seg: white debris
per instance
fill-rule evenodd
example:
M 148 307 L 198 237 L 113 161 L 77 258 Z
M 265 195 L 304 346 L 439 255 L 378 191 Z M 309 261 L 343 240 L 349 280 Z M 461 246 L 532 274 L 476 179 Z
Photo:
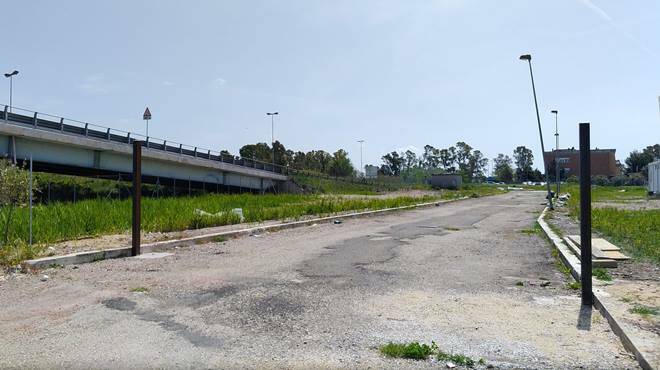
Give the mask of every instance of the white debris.
M 447 362 L 446 365 L 447 368 L 455 368 L 456 366 L 457 365 L 452 362 Z
M 47 275 L 42 275 L 41 279 L 39 279 L 43 282 L 47 281 L 49 280 L 49 276 Z
M 244 222 L 244 217 L 242 208 L 235 208 L 228 212 L 224 211 L 220 211 L 216 213 L 212 213 L 199 209 L 195 209 L 194 212 L 195 215 L 210 217 L 221 217 L 227 215 L 228 213 L 231 214 L 238 216 L 240 218 L 240 222 Z

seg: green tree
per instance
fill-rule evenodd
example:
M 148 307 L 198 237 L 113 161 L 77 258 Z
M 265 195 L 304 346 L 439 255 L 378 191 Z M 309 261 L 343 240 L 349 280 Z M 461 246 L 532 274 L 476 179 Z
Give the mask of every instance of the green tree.
M 485 176 L 485 170 L 488 164 L 488 159 L 484 157 L 482 153 L 478 150 L 474 150 L 471 154 L 468 160 L 467 175 L 468 179 L 470 182 L 476 179 L 483 179 Z
M 400 156 L 398 152 L 394 151 L 385 155 L 381 158 L 384 163 L 380 170 L 386 175 L 395 176 L 399 176 L 401 172 L 402 168 L 404 164 L 404 158 Z
M 439 150 L 430 145 L 424 145 L 424 152 L 422 158 L 422 164 L 424 168 L 428 171 L 438 168 L 440 163 Z
M 467 178 L 471 178 L 471 175 L 468 176 L 470 163 L 470 158 L 472 154 L 472 147 L 464 142 L 456 142 L 456 162 L 458 166 L 458 169 L 462 176 Z
M 272 163 L 272 150 L 270 146 L 266 143 L 259 143 L 255 144 L 251 144 L 245 145 L 239 149 L 239 153 L 241 157 L 249 159 L 253 159 L 259 161 L 267 163 Z
M 626 159 L 625 161 L 626 165 L 626 174 L 635 173 L 641 173 L 646 177 L 648 173 L 648 164 L 652 162 L 657 159 L 660 159 L 660 144 L 656 144 L 651 146 L 648 146 L 640 152 L 636 150 L 632 151 Z
M 513 180 L 513 176 L 512 159 L 508 156 L 500 153 L 497 157 L 493 159 L 494 165 L 494 171 L 496 179 L 501 182 L 507 183 L 511 183 Z
M 403 157 L 404 159 L 403 170 L 406 171 L 410 170 L 414 168 L 418 167 L 419 163 L 418 157 L 417 157 L 416 153 L 410 150 L 408 150 L 404 153 Z
M 446 149 L 441 149 L 439 152 L 439 161 L 442 168 L 445 172 L 451 173 L 455 172 L 456 150 L 453 146 Z
M 516 167 L 516 179 L 518 182 L 527 181 L 531 180 L 534 174 L 532 168 L 534 157 L 532 151 L 524 146 L 518 146 L 513 153 L 514 160 Z
M 29 199 L 29 190 L 28 186 L 29 176 L 28 172 L 6 160 L 2 159 L 0 162 L 0 206 L 3 211 L 5 220 L 4 231 L 3 244 L 7 245 L 12 216 L 14 208 L 25 205 Z
M 340 149 L 334 153 L 331 161 L 329 167 L 329 175 L 337 177 L 344 177 L 353 175 L 354 171 L 355 171 L 346 151 L 342 149 Z

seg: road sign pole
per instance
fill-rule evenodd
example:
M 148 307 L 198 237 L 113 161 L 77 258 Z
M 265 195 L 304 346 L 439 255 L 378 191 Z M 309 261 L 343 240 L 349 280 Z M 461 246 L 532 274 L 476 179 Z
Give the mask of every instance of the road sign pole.
M 149 136 L 148 130 L 149 120 L 150 120 L 152 116 L 150 111 L 148 107 L 147 107 L 144 112 L 143 115 L 143 120 L 147 121 L 146 122 L 146 129 L 147 145 Z
M 142 141 L 133 141 L 133 171 L 132 178 L 133 176 L 132 213 L 132 246 L 131 255 L 136 256 L 140 254 L 140 242 L 141 220 L 141 149 Z
M 591 174 L 590 151 L 590 123 L 579 123 L 579 130 L 580 152 L 580 226 L 581 270 L 582 304 L 589 306 L 593 305 L 592 284 L 592 256 L 591 233 Z

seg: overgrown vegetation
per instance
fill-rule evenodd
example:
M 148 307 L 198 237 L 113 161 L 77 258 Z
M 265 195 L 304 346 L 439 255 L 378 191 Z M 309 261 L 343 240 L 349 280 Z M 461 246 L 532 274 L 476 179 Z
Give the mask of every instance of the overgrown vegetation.
M 24 206 L 29 200 L 30 194 L 28 184 L 28 173 L 23 169 L 9 162 L 8 160 L 0 159 L 0 210 L 2 214 L 3 221 L 2 226 L 2 243 L 0 246 L 8 244 L 9 240 L 9 231 L 13 218 L 14 210 L 18 207 Z
M 432 352 L 432 347 L 426 344 L 421 344 L 417 342 L 405 343 L 396 343 L 390 342 L 380 348 L 381 353 L 389 357 L 398 358 L 404 358 L 418 360 L 423 360 L 428 358 Z
M 658 242 L 660 238 L 660 209 L 630 210 L 607 207 L 603 208 L 592 208 L 592 227 L 619 246 L 628 254 L 634 257 L 650 261 L 656 264 L 660 264 L 660 250 Z M 642 187 L 593 187 L 592 192 L 592 201 L 622 202 L 646 198 L 646 189 Z M 564 188 L 572 194 L 568 203 L 570 215 L 575 218 L 579 218 L 579 189 L 576 185 Z
M 577 281 L 572 282 L 568 283 L 567 282 L 567 287 L 572 290 L 580 290 L 581 288 L 581 283 Z
M 452 362 L 456 365 L 464 366 L 469 367 L 473 367 L 477 362 L 473 359 L 471 357 L 460 354 L 454 354 L 446 353 L 440 350 L 439 349 L 436 355 L 437 360 L 442 361 L 448 361 Z M 478 359 L 478 363 L 482 365 L 486 362 L 482 359 Z
M 472 367 L 477 363 L 481 365 L 486 364 L 482 358 L 476 361 L 470 357 L 462 354 L 454 354 L 445 352 L 439 349 L 436 343 L 432 341 L 431 345 L 421 344 L 415 341 L 416 342 L 404 343 L 395 343 L 391 342 L 385 345 L 380 347 L 380 352 L 389 357 L 396 358 L 404 358 L 418 360 L 425 360 L 433 355 L 439 361 L 453 362 L 456 365 Z
M 250 194 L 211 194 L 196 197 L 164 198 L 145 198 L 142 202 L 142 230 L 146 232 L 168 232 L 238 223 L 241 219 L 229 211 L 235 208 L 242 208 L 246 223 L 277 219 L 294 219 L 309 215 L 324 215 L 353 210 L 382 209 L 432 201 L 439 198 L 434 196 L 411 197 L 407 196 L 381 199 L 332 196 L 282 194 L 254 195 Z M 38 243 L 45 243 L 110 233 L 120 233 L 130 229 L 131 211 L 131 200 L 116 200 L 98 199 L 69 203 L 55 203 L 48 205 L 39 205 L 34 208 L 33 240 Z M 16 221 L 9 232 L 10 239 L 25 238 L 28 234 L 28 209 L 22 208 L 15 212 Z M 212 213 L 221 213 L 216 216 L 202 216 L 195 212 L 196 208 Z
M 644 316 L 648 316 L 652 315 L 655 316 L 659 314 L 659 310 L 657 309 L 658 308 L 641 305 L 635 305 L 634 307 L 630 309 L 631 314 L 632 313 L 637 314 Z
M 596 278 L 597 279 L 604 281 L 612 281 L 612 277 L 606 269 L 602 268 L 593 268 L 592 271 L 592 276 Z
M 423 184 L 411 184 L 398 181 L 384 177 L 377 180 L 369 180 L 349 178 L 335 178 L 315 176 L 300 173 L 293 176 L 294 181 L 307 191 L 314 193 L 337 194 L 347 194 L 374 195 L 383 192 L 414 189 L 430 190 L 430 186 Z

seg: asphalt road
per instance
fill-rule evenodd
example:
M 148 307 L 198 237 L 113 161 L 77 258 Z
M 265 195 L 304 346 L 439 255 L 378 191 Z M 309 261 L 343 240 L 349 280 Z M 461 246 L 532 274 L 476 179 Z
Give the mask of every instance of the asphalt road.
M 542 207 L 543 194 L 536 192 L 515 192 L 504 195 L 456 202 L 426 209 L 284 231 L 174 250 L 172 256 L 156 259 L 130 258 L 48 270 L 49 281 L 40 281 L 41 275 L 16 274 L 0 280 L 0 368 L 23 367 L 50 368 L 259 368 L 276 367 L 299 368 L 436 368 L 445 364 L 383 358 L 377 347 L 390 341 L 434 341 L 446 352 L 465 354 L 501 368 L 579 368 L 621 369 L 637 367 L 598 312 L 581 312 L 578 294 L 566 287 L 566 278 L 554 268 L 550 245 L 541 237 L 520 231 L 531 228 Z

